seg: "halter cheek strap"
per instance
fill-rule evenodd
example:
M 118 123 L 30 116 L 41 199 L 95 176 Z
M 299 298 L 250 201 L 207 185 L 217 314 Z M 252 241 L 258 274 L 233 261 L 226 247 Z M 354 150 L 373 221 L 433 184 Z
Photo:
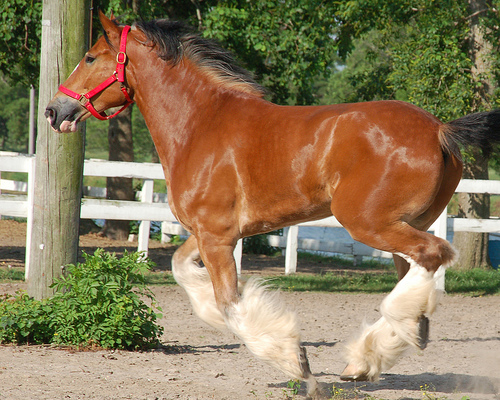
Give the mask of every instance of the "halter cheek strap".
M 131 28 L 128 25 L 123 28 L 121 35 L 120 47 L 116 59 L 117 64 L 115 70 L 111 76 L 92 90 L 84 94 L 79 94 L 70 90 L 62 85 L 60 85 L 59 90 L 70 97 L 77 100 L 95 117 L 101 120 L 108 120 L 114 117 L 127 108 L 133 101 L 130 97 L 124 83 L 125 79 L 125 64 L 127 60 L 126 49 L 127 35 Z M 103 91 L 114 82 L 119 82 L 121 85 L 120 89 L 124 95 L 126 102 L 118 111 L 111 115 L 105 115 L 104 111 L 99 113 L 94 107 L 91 102 L 91 98 Z

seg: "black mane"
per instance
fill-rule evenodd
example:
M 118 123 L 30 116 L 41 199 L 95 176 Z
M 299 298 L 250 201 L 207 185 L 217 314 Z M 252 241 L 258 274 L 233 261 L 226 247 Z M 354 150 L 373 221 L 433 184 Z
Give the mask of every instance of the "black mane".
M 265 92 L 264 88 L 255 81 L 251 73 L 240 66 L 234 58 L 231 53 L 221 47 L 216 42 L 201 37 L 192 30 L 189 26 L 182 23 L 163 19 L 148 21 L 141 21 L 136 23 L 136 27 L 146 35 L 149 41 L 156 48 L 158 56 L 162 59 L 175 65 L 179 63 L 183 57 L 187 57 L 203 69 L 207 70 L 223 82 L 235 87 L 263 96 Z

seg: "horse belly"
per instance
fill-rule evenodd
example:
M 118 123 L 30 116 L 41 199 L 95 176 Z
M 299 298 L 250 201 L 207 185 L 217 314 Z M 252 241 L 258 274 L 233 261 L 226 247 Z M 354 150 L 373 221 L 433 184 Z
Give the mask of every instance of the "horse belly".
M 241 203 L 238 215 L 240 230 L 243 236 L 247 236 L 266 232 L 303 222 L 325 218 L 331 215 L 330 204 L 331 206 L 331 199 L 327 188 L 324 184 L 311 185 L 312 177 L 309 180 L 309 185 L 301 185 L 297 182 L 290 182 L 289 188 L 275 188 L 271 191 L 257 191 L 246 197 Z

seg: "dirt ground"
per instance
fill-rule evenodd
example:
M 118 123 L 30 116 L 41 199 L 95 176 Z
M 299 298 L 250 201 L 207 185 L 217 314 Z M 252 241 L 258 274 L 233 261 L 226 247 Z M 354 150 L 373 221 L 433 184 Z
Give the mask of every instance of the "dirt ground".
M 95 399 L 149 399 L 286 399 L 295 397 L 287 387 L 288 380 L 285 375 L 255 359 L 232 333 L 214 330 L 193 315 L 186 294 L 178 287 L 152 287 L 156 297 L 163 309 L 164 317 L 160 322 L 165 328 L 163 339 L 164 349 L 148 352 L 106 351 L 85 352 L 41 346 L 0 346 L 0 399 L 12 400 Z M 308 353 L 312 369 L 323 391 L 336 399 L 373 397 L 379 399 L 445 399 L 500 400 L 500 296 L 477 297 L 445 296 L 439 308 L 431 318 L 431 341 L 425 351 L 411 351 L 376 383 L 346 383 L 340 381 L 339 375 L 345 365 L 342 357 L 344 345 L 357 333 L 362 321 L 373 322 L 379 317 L 378 307 L 384 295 L 337 294 L 333 293 L 284 293 L 280 296 L 299 316 L 303 341 Z M 0 265 L 22 268 L 24 251 L 23 225 L 12 221 L 0 221 Z M 283 273 L 283 259 L 244 256 L 243 271 L 254 273 Z M 109 241 L 92 232 L 81 236 L 81 246 L 91 252 L 96 245 L 118 252 L 128 245 L 133 251 L 133 244 Z M 155 243 L 149 253 L 160 269 L 168 269 L 174 247 Z M 26 287 L 24 283 L 0 283 L 0 294 Z M 333 270 L 338 268 L 312 264 L 299 265 L 299 271 L 314 272 L 321 268 Z M 303 398 L 306 389 L 303 384 L 295 398 Z

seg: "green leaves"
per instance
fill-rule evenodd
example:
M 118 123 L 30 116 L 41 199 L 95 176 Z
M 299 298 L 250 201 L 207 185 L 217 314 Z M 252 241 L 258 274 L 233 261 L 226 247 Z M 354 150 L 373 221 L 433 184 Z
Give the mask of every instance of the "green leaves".
M 3 0 L 0 4 L 0 71 L 2 72 L 14 82 L 23 84 L 26 86 L 33 85 L 37 87 L 38 83 L 40 48 L 42 0 Z
M 125 253 L 121 260 L 114 255 L 99 249 L 92 255 L 84 254 L 86 263 L 67 266 L 63 277 L 55 281 L 53 285 L 57 291 L 54 297 L 40 303 L 19 292 L 17 298 L 6 297 L 0 301 L 0 343 L 50 343 L 80 345 L 95 345 L 105 348 L 143 349 L 156 346 L 164 329 L 156 324 L 156 320 L 162 316 L 154 310 L 162 311 L 156 304 L 153 293 L 146 287 L 143 274 L 152 267 L 152 262 L 144 259 L 141 253 Z M 144 299 L 148 299 L 149 305 L 145 304 Z
M 411 102 L 425 109 L 443 120 L 448 121 L 477 110 L 477 97 L 483 84 L 472 75 L 473 61 L 471 57 L 470 39 L 472 35 L 470 25 L 472 14 L 469 3 L 449 0 L 424 0 L 410 1 L 363 0 L 339 2 L 336 14 L 340 28 L 336 40 L 340 55 L 346 59 L 346 68 L 332 77 L 330 87 L 338 92 L 342 89 L 341 101 L 359 101 L 394 98 Z M 498 1 L 493 1 L 492 8 L 483 10 L 478 14 L 482 31 L 493 45 L 500 40 L 497 11 Z M 498 77 L 500 57 L 494 50 L 489 60 L 492 64 L 490 72 Z M 481 107 L 489 108 L 487 99 L 482 102 Z M 489 103 L 498 98 L 498 94 L 492 94 Z M 365 47 L 371 46 L 371 54 Z M 361 54 L 368 56 L 364 61 Z
M 204 21 L 206 28 L 203 32 L 205 36 L 217 39 L 239 56 L 245 66 L 255 72 L 262 84 L 270 89 L 272 96 L 271 100 L 283 104 L 310 104 L 315 102 L 314 80 L 320 74 L 328 74 L 328 67 L 334 55 L 334 41 L 331 35 L 335 28 L 334 9 L 335 5 L 325 2 L 291 0 L 286 2 L 280 2 L 259 0 L 251 2 L 234 1 L 220 2 L 206 13 Z

